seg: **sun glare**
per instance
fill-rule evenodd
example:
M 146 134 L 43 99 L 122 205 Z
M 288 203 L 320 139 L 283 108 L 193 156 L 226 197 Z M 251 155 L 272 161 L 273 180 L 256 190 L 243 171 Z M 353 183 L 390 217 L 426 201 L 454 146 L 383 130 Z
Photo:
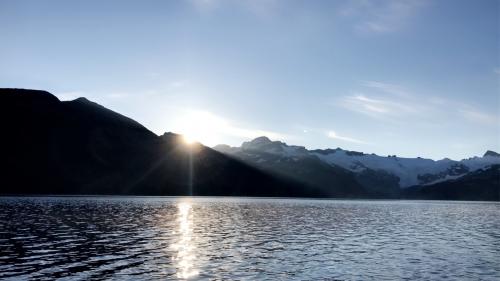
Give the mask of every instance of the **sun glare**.
M 197 141 L 192 137 L 188 135 L 184 134 L 183 136 L 183 140 L 186 144 L 190 144 L 189 145 L 194 143 L 195 142 Z
M 216 137 L 227 130 L 228 126 L 227 122 L 219 117 L 216 116 L 209 112 L 203 111 L 193 111 L 186 112 L 176 123 L 176 128 L 178 128 L 178 132 L 182 134 L 185 144 L 191 144 L 197 142 L 210 146 L 217 144 L 220 140 Z
M 178 239 L 171 247 L 177 254 L 172 258 L 178 270 L 177 276 L 182 279 L 188 279 L 199 274 L 199 271 L 195 268 L 196 258 L 196 244 L 194 243 L 193 222 L 193 212 L 191 203 L 187 202 L 181 202 L 177 204 L 178 212 L 177 216 L 178 226 L 174 232 Z

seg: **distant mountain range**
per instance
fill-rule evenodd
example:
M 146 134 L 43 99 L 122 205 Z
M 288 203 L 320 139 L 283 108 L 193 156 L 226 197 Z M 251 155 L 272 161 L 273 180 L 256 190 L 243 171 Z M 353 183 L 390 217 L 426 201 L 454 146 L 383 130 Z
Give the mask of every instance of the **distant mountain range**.
M 2 126 L 0 173 L 1 180 L 0 194 L 96 194 L 254 196 L 368 198 L 393 198 L 499 200 L 500 194 L 500 155 L 490 150 L 484 156 L 457 161 L 446 159 L 436 161 L 418 158 L 384 157 L 339 149 L 311 150 L 262 137 L 245 143 L 240 147 L 218 146 L 212 149 L 199 144 L 188 145 L 182 141 L 179 135 L 168 132 L 159 137 L 135 121 L 83 98 L 70 101 L 61 101 L 46 91 L 15 89 L 0 89 L 0 118 Z
M 489 150 L 481 157 L 474 157 L 458 161 L 444 159 L 436 161 L 422 158 L 402 158 L 394 155 L 385 157 L 378 155 L 340 149 L 308 150 L 301 146 L 288 145 L 280 141 L 272 141 L 266 137 L 260 137 L 248 142 L 244 142 L 240 147 L 231 147 L 227 145 L 217 145 L 214 149 L 254 166 L 278 174 L 285 175 L 299 181 L 320 185 L 337 182 L 341 173 L 344 178 L 353 178 L 373 197 L 400 197 L 405 194 L 415 196 L 416 192 L 408 192 L 404 189 L 426 186 L 432 189 L 432 186 L 447 182 L 449 186 L 460 185 L 461 179 L 466 179 L 468 175 L 480 173 L 486 170 L 492 175 L 491 180 L 497 196 L 500 191 L 499 179 L 500 175 L 495 167 L 500 166 L 500 154 Z M 320 168 L 326 163 L 329 167 L 327 172 L 325 168 Z M 307 174 L 302 171 L 312 171 Z M 428 190 L 421 188 L 417 190 Z

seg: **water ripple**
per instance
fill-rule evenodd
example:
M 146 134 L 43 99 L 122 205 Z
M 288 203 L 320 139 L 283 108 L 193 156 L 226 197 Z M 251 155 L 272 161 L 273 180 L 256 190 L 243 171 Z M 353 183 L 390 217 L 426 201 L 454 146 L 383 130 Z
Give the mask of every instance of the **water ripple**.
M 356 201 L 222 198 L 66 197 L 14 198 L 0 198 L 0 279 L 73 280 L 105 279 L 118 280 L 126 279 L 137 280 L 164 279 L 301 280 L 317 279 L 341 280 L 446 279 L 500 280 L 500 205 L 495 203 L 402 201 Z

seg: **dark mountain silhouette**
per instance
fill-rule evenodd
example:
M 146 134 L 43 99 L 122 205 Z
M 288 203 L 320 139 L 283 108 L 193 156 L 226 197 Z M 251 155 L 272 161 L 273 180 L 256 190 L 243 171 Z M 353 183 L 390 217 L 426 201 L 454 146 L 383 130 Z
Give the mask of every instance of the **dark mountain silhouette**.
M 124 194 L 147 195 L 229 195 L 252 196 L 309 196 L 313 197 L 326 196 L 325 192 L 268 174 L 199 144 L 188 146 L 181 141 L 178 135 L 167 133 L 160 137 L 133 120 L 103 107 L 84 98 L 62 102 L 50 93 L 43 91 L 15 89 L 0 89 L 0 119 L 2 123 L 2 136 L 0 143 L 2 157 L 0 169 L 2 181 L 0 193 L 5 194 Z
M 410 199 L 427 199 L 450 200 L 475 200 L 500 201 L 500 165 L 492 165 L 492 166 L 472 172 L 455 180 L 446 181 L 426 186 L 417 186 L 408 188 L 403 191 L 402 197 Z

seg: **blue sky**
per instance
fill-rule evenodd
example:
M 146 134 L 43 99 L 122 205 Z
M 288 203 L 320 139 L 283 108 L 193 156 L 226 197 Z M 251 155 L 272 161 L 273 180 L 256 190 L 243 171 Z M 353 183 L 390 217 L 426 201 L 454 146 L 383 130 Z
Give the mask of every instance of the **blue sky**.
M 261 135 L 310 148 L 342 148 L 383 155 L 394 154 L 398 156 L 459 159 L 482 154 L 488 149 L 500 151 L 500 1 L 419 0 L 356 1 L 207 0 L 165 1 L 0 1 L 0 87 L 46 89 L 64 100 L 83 96 L 139 121 L 157 134 L 169 131 L 184 133 L 210 146 L 220 143 L 235 145 Z

